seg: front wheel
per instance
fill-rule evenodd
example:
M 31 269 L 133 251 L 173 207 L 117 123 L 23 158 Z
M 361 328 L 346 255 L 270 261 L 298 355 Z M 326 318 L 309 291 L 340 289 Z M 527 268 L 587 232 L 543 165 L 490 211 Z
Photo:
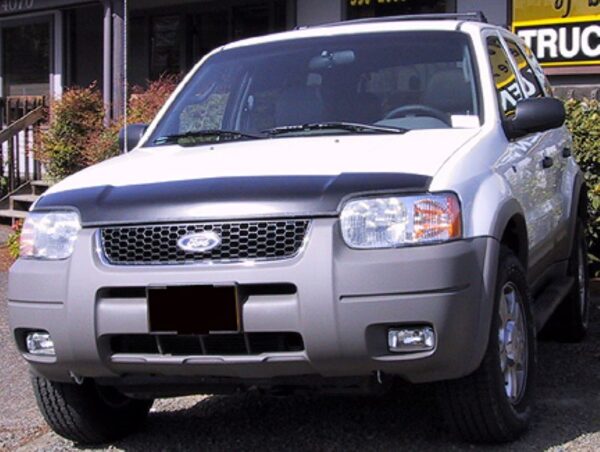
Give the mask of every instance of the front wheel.
M 152 405 L 153 401 L 132 399 L 120 393 L 115 388 L 98 386 L 93 381 L 87 380 L 81 385 L 52 382 L 42 377 L 32 376 L 32 383 L 38 406 L 46 421 L 53 431 L 65 438 L 81 444 L 100 444 L 119 439 L 137 430 L 142 424 L 146 418 Z
M 492 322 L 487 350 L 480 367 L 471 375 L 455 380 L 443 382 L 439 385 L 440 404 L 445 418 L 451 429 L 468 442 L 500 443 L 514 440 L 528 428 L 531 419 L 536 359 L 536 339 L 529 292 L 524 269 L 520 262 L 510 250 L 502 248 L 500 258 Z

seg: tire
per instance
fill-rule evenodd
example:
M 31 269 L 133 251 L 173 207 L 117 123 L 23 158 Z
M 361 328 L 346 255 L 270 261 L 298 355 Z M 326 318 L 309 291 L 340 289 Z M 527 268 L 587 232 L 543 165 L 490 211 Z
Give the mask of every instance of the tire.
M 490 335 L 485 355 L 480 367 L 471 375 L 455 380 L 443 382 L 438 385 L 438 396 L 443 415 L 452 431 L 468 442 L 481 443 L 501 443 L 514 440 L 527 430 L 531 420 L 535 380 L 536 356 L 536 339 L 529 292 L 525 272 L 520 262 L 510 250 L 503 248 L 501 250 Z M 518 340 L 508 340 L 510 336 Z
M 46 421 L 53 431 L 63 437 L 76 443 L 89 445 L 107 443 L 124 437 L 140 428 L 146 419 L 153 402 L 152 400 L 140 400 L 132 399 L 123 395 L 113 388 L 107 387 L 100 387 L 90 380 L 85 380 L 82 385 L 52 382 L 42 377 L 32 376 L 32 383 L 38 406 Z
M 590 299 L 588 265 L 587 246 L 585 234 L 585 222 L 578 218 L 572 254 L 569 261 L 568 276 L 575 278 L 572 289 L 548 321 L 541 334 L 544 339 L 551 339 L 563 342 L 580 342 L 585 338 L 588 329 L 590 310 Z

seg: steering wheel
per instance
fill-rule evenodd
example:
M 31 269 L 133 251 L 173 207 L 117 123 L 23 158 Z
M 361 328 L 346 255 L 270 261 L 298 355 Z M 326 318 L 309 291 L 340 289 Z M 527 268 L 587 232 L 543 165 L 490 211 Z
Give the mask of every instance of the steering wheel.
M 438 109 L 423 105 L 413 104 L 415 105 L 407 105 L 396 108 L 388 112 L 382 120 L 387 120 L 401 117 L 412 116 L 427 116 L 435 118 L 443 122 L 448 126 L 452 127 L 450 115 Z

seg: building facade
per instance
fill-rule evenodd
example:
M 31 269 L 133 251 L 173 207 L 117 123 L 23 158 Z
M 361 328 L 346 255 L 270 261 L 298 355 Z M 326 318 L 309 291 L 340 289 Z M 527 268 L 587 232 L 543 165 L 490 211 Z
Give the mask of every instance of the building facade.
M 187 72 L 199 59 L 213 48 L 233 40 L 305 26 L 350 19 L 401 14 L 483 11 L 492 23 L 513 27 L 528 43 L 544 64 L 555 85 L 574 90 L 577 95 L 596 95 L 600 82 L 600 0 L 127 0 L 0 0 L 0 97 L 31 96 L 57 97 L 68 86 L 86 86 L 95 82 L 102 88 L 106 103 L 112 105 L 116 115 L 122 109 L 125 71 L 129 84 L 143 84 L 164 74 L 181 74 Z

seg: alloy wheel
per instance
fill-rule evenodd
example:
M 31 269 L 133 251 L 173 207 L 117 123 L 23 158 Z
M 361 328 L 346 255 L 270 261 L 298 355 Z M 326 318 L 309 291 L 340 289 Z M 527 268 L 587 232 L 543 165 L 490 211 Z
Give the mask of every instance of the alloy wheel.
M 502 289 L 499 307 L 500 324 L 498 333 L 499 340 L 500 365 L 504 381 L 505 392 L 511 404 L 517 405 L 525 391 L 527 377 L 528 347 L 527 340 L 526 321 L 522 305 L 522 298 L 517 287 L 511 282 L 507 282 Z

